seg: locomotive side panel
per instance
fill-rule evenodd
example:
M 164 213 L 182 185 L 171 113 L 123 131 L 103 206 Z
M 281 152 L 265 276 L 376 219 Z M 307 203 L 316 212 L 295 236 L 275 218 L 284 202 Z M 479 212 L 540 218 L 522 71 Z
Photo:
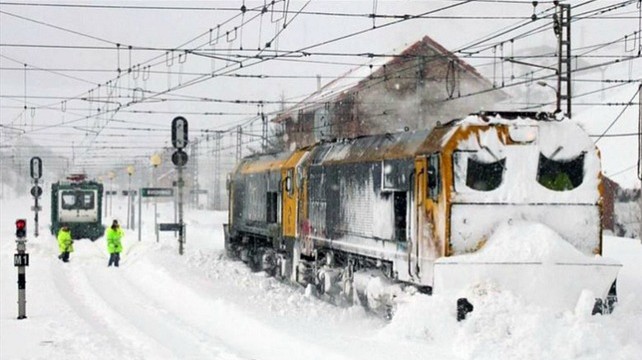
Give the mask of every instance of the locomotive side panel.
M 411 223 L 413 160 L 409 159 L 394 159 L 394 166 L 404 174 L 391 176 L 385 172 L 390 169 L 389 161 L 374 161 L 359 163 L 335 163 L 310 167 L 310 180 L 308 188 L 310 194 L 309 229 L 316 251 L 330 250 L 344 254 L 341 256 L 383 261 L 388 276 L 405 281 L 411 280 L 408 270 L 408 250 L 411 239 Z
M 279 187 L 280 181 L 280 174 L 277 172 L 265 172 L 263 173 L 237 174 L 233 183 L 233 187 L 234 195 L 232 209 L 234 215 L 232 223 L 233 225 L 232 232 L 246 232 L 252 234 L 263 236 L 271 235 L 270 228 L 279 224 L 281 219 L 280 208 L 281 201 L 279 198 L 280 191 Z

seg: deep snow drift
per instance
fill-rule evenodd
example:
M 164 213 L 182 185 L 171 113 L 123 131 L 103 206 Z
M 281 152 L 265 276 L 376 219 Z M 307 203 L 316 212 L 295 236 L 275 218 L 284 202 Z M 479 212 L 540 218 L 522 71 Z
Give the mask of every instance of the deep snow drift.
M 41 215 L 40 238 L 33 238 L 33 215 L 29 210 L 31 199 L 26 198 L 2 200 L 0 211 L 1 258 L 0 359 L 161 359 L 172 358 L 211 359 L 625 359 L 642 359 L 642 333 L 639 329 L 642 319 L 642 247 L 639 240 L 605 237 L 605 256 L 623 263 L 618 282 L 620 301 L 614 313 L 608 316 L 591 316 L 579 310 L 557 312 L 527 304 L 524 299 L 488 286 L 472 314 L 461 324 L 455 320 L 455 305 L 447 297 L 416 295 L 404 298 L 392 320 L 386 321 L 369 314 L 359 307 L 340 308 L 306 295 L 303 288 L 278 282 L 262 273 L 251 273 L 244 265 L 224 258 L 222 226 L 226 213 L 187 210 L 188 236 L 185 256 L 179 256 L 173 233 L 163 233 L 158 244 L 152 230 L 153 206 L 143 205 L 144 223 L 142 241 L 138 243 L 136 231 L 126 230 L 125 249 L 120 268 L 108 268 L 105 241 L 76 241 L 69 265 L 59 262 L 54 237 L 46 231 L 47 213 Z M 27 320 L 17 321 L 17 274 L 12 262 L 15 249 L 13 221 L 17 218 L 27 218 L 29 222 L 28 251 L 31 255 L 31 264 L 27 269 Z M 114 204 L 114 214 L 122 220 L 127 212 L 122 199 Z M 162 208 L 161 221 L 169 220 L 174 214 L 167 203 Z
M 434 278 L 435 294 L 441 295 L 450 294 L 452 298 L 478 298 L 480 292 L 486 293 L 488 287 L 497 290 L 511 291 L 533 304 L 555 310 L 575 310 L 578 314 L 583 311 L 589 314 L 592 310 L 594 299 L 606 299 L 607 294 L 621 267 L 617 261 L 599 256 L 583 254 L 553 230 L 544 224 L 525 221 L 510 221 L 500 224 L 481 249 L 473 253 L 438 259 L 435 264 L 435 273 Z

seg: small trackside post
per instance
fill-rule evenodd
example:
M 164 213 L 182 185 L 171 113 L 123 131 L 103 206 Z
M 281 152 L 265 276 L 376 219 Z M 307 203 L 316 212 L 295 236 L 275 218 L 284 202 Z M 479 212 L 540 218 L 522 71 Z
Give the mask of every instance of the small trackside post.
M 16 234 L 17 252 L 14 256 L 14 266 L 18 267 L 18 315 L 17 319 L 26 319 L 26 268 L 29 264 L 29 255 L 26 251 L 26 219 L 16 219 Z
M 185 237 L 185 225 L 183 219 L 183 190 L 184 185 L 183 174 L 183 168 L 186 164 L 188 160 L 188 154 L 182 150 L 188 145 L 188 122 L 184 117 L 178 116 L 172 120 L 172 146 L 177 149 L 172 155 L 172 163 L 177 167 L 178 173 L 177 185 L 178 189 L 178 206 L 179 254 L 183 256 L 183 247 L 186 240 Z

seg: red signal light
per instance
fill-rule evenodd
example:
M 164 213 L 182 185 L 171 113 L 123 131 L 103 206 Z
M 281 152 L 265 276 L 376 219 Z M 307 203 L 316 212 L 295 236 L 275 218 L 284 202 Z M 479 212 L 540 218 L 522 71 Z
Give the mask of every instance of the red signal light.
M 16 223 L 16 235 L 18 238 L 22 238 L 26 237 L 26 220 L 24 219 L 17 219 L 15 225 Z

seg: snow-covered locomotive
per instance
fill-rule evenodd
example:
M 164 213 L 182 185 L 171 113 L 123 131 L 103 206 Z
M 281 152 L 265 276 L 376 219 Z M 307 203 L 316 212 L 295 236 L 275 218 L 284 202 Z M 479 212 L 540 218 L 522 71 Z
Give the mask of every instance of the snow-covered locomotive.
M 557 121 L 541 113 L 483 113 L 437 126 L 431 130 L 361 137 L 354 139 L 320 143 L 290 152 L 257 155 L 244 158 L 229 179 L 229 223 L 225 226 L 227 254 L 249 263 L 253 267 L 304 285 L 312 284 L 320 293 L 367 300 L 371 307 L 388 306 L 401 289 L 409 285 L 425 293 L 456 292 L 488 277 L 503 287 L 518 286 L 520 290 L 533 290 L 518 284 L 535 282 L 534 277 L 549 277 L 570 295 L 563 305 L 570 305 L 587 288 L 598 298 L 605 298 L 617 274 L 618 265 L 593 256 L 602 253 L 601 230 L 602 193 L 599 152 L 586 133 L 571 120 Z M 519 222 L 541 224 L 556 233 L 581 256 L 549 263 L 549 259 L 529 259 L 487 258 L 477 261 L 470 256 L 482 252 L 499 226 Z M 515 279 L 522 270 L 526 278 Z M 514 238 L 519 252 L 520 238 Z
M 91 181 L 85 180 L 85 175 L 71 175 L 66 181 L 62 181 L 52 184 L 51 199 L 51 230 L 52 234 L 57 234 L 58 230 L 64 225 L 69 225 L 73 239 L 78 239 L 87 238 L 92 240 L 96 240 L 103 235 L 105 228 L 102 222 L 103 185 L 95 181 Z

